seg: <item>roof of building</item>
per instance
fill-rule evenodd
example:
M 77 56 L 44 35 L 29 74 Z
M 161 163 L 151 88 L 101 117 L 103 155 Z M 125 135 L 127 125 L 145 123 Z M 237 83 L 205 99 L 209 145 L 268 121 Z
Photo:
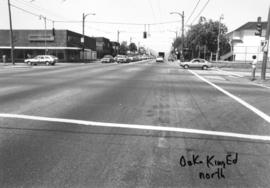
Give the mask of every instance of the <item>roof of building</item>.
M 103 37 L 94 37 L 97 42 L 98 42 L 107 41 L 105 40 L 110 41 L 108 38 Z
M 115 46 L 120 46 L 120 43 L 115 41 L 111 41 L 111 44 Z
M 13 32 L 42 32 L 45 30 L 43 29 L 13 29 Z M 55 29 L 55 32 L 67 32 L 79 35 L 83 36 L 82 35 L 82 34 L 71 30 L 65 29 Z M 10 30 L 8 29 L 0 29 L 0 32 L 10 32 Z M 86 39 L 87 38 L 95 39 L 96 38 L 85 35 Z M 52 29 L 46 29 L 46 31 L 52 31 Z
M 235 30 L 234 31 L 249 30 L 256 30 L 257 26 L 257 22 L 247 22 L 247 23 L 241 26 Z M 262 29 L 266 29 L 267 27 L 267 22 L 261 22 L 262 26 Z

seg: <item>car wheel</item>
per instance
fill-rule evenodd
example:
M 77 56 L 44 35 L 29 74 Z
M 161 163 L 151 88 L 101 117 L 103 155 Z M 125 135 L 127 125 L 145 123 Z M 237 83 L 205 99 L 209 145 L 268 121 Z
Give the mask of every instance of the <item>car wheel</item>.
M 29 60 L 27 63 L 27 64 L 32 66 L 32 64 Z
M 208 68 L 208 66 L 203 66 L 202 68 L 203 70 L 207 70 Z
M 184 68 L 187 69 L 190 67 L 188 65 L 184 65 Z
M 45 63 L 47 66 L 51 64 L 49 62 L 45 62 Z

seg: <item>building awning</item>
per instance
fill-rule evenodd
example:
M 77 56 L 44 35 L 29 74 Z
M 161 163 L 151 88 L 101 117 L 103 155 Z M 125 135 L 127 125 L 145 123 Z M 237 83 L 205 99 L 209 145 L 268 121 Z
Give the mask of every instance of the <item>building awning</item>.
M 81 48 L 77 47 L 61 47 L 49 46 L 45 47 L 45 46 L 40 47 L 32 46 L 14 46 L 14 49 L 22 49 L 37 50 L 46 50 L 44 49 L 53 50 L 81 50 Z M 11 46 L 0 46 L 0 49 L 11 49 Z M 87 50 L 86 48 L 85 50 Z

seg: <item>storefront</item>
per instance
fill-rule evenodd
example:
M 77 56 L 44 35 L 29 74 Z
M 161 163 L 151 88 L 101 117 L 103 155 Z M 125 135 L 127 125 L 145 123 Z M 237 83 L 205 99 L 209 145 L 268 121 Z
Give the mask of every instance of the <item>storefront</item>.
M 48 54 L 53 55 L 59 58 L 59 61 L 65 62 L 78 62 L 82 60 L 82 51 L 83 45 L 81 42 L 82 35 L 68 30 L 55 30 L 55 32 L 49 31 L 44 32 L 44 30 L 14 30 L 14 55 L 15 61 L 22 61 L 26 58 L 33 57 L 37 55 Z M 8 61 L 9 60 L 11 51 L 9 36 L 9 30 L 0 30 L 0 56 L 6 55 Z M 85 36 L 84 50 L 85 56 L 84 60 L 96 60 L 96 43 L 95 39 Z

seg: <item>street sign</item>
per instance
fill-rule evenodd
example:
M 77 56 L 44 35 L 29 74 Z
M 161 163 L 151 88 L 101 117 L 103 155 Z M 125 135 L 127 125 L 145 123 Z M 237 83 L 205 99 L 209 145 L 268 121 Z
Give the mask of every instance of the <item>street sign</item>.
M 261 51 L 263 52 L 267 52 L 269 47 L 269 41 L 267 40 L 263 41 L 261 43 Z

